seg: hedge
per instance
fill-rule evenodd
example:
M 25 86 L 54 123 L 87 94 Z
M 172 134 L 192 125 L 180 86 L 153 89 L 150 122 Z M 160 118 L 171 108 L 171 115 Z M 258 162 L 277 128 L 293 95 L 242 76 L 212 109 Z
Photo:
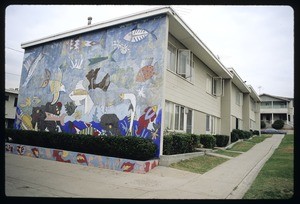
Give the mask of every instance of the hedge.
M 283 128 L 285 123 L 284 122 L 283 120 L 278 120 L 274 121 L 274 123 L 272 125 L 273 128 L 278 130 Z
M 48 148 L 61 149 L 71 151 L 114 157 L 138 160 L 142 160 L 142 161 L 154 158 L 157 150 L 157 146 L 149 139 L 142 138 L 131 136 L 95 136 L 80 134 L 57 133 L 49 132 L 28 131 L 11 129 L 6 129 L 5 131 L 6 137 L 12 138 L 12 143 L 16 143 L 26 145 L 38 146 Z
M 248 139 L 253 136 L 252 132 L 248 131 L 241 130 L 237 129 L 233 129 L 231 133 L 231 142 L 234 142 L 238 140 L 239 139 Z
M 214 136 L 207 134 L 204 134 L 200 135 L 200 142 L 203 146 L 205 148 L 214 148 L 216 145 L 216 138 Z
M 226 147 L 229 141 L 229 136 L 225 135 L 214 135 L 214 136 L 216 139 L 216 146 L 219 147 Z

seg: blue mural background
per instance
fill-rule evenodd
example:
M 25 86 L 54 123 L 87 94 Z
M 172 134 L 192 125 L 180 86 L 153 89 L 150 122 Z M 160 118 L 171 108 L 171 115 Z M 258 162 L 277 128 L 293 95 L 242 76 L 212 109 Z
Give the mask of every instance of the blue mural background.
M 89 134 L 94 136 L 103 135 L 129 135 L 152 139 L 155 144 L 160 147 L 162 104 L 162 90 L 164 62 L 166 39 L 166 17 L 162 15 L 86 33 L 66 39 L 55 41 L 26 49 L 23 62 L 15 124 L 15 128 L 28 130 L 61 132 Z

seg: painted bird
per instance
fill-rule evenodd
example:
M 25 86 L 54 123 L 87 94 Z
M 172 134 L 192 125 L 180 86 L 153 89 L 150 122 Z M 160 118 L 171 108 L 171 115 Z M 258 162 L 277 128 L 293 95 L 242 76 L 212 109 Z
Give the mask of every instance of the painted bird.
M 139 118 L 138 123 L 138 129 L 136 133 L 137 133 L 139 136 L 146 127 L 147 129 L 148 124 L 151 122 L 153 122 L 156 117 L 157 106 L 151 106 L 153 107 L 148 107 L 144 110 L 144 114 Z
M 130 116 L 130 120 L 129 133 L 132 133 L 132 129 L 134 117 L 136 109 L 136 96 L 134 94 L 130 93 L 123 93 L 121 94 L 120 95 L 121 99 L 126 100 L 130 100 L 130 105 L 128 110 L 130 110 L 131 111 Z

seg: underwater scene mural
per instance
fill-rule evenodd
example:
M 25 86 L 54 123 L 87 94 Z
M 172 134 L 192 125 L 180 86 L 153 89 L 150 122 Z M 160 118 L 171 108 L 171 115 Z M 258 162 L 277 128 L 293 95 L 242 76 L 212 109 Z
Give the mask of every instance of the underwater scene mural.
M 18 155 L 27 156 L 31 157 L 57 161 L 62 162 L 76 164 L 101 168 L 113 170 L 125 172 L 138 173 L 144 174 L 148 172 L 159 164 L 159 160 L 157 159 L 142 161 L 112 157 L 95 155 L 91 154 L 70 151 L 40 147 L 33 146 L 23 145 L 12 143 L 5 143 L 5 152 Z
M 166 36 L 166 17 L 161 15 L 86 33 L 56 41 L 26 48 L 24 56 L 19 93 L 15 124 L 16 129 L 43 131 L 64 132 L 78 134 L 89 134 L 93 136 L 104 135 L 128 135 L 152 139 L 155 144 L 160 147 L 162 107 L 162 89 Z

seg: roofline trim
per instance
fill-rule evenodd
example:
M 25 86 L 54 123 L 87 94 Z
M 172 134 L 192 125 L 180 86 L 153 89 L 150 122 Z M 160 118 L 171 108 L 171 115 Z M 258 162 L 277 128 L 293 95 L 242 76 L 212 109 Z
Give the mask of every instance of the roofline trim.
M 29 47 L 40 44 L 73 36 L 84 33 L 104 28 L 117 25 L 120 24 L 148 17 L 162 14 L 167 13 L 172 14 L 170 13 L 175 13 L 174 10 L 169 7 L 159 7 L 157 8 L 151 9 L 140 12 L 115 18 L 105 21 L 81 27 L 67 31 L 59 33 L 45 37 L 35 40 L 27 42 L 22 43 L 21 46 L 23 49 Z

